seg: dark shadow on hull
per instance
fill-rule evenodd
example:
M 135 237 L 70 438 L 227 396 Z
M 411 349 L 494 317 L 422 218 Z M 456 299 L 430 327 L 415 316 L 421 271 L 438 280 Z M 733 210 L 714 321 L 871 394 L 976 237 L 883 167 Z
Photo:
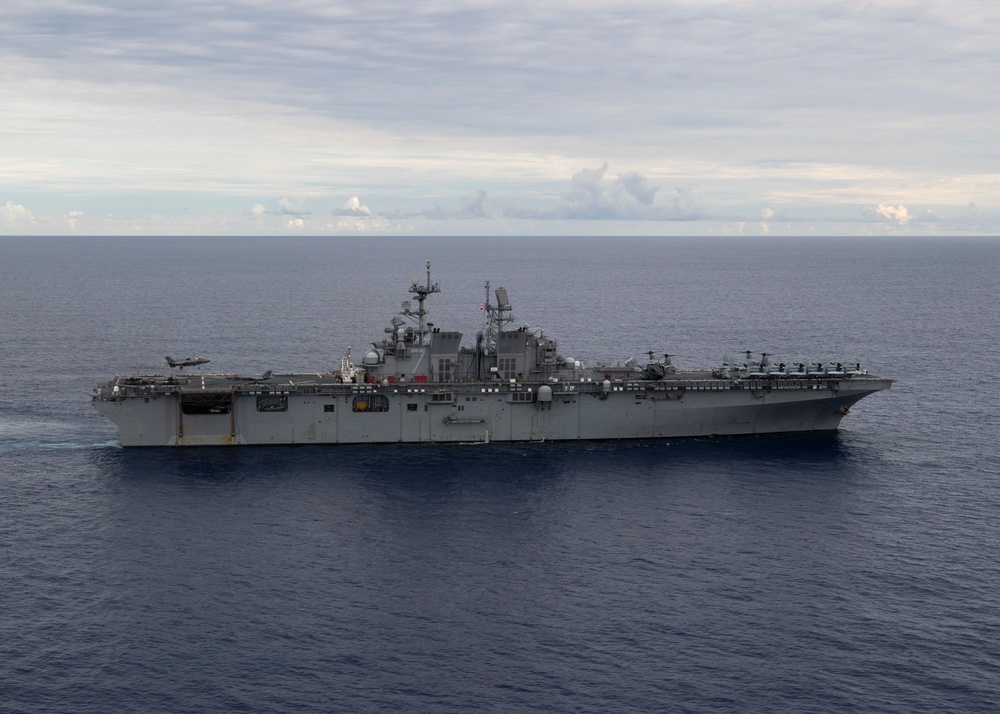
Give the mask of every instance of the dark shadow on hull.
M 307 476 L 344 477 L 383 480 L 479 479 L 518 482 L 584 470 L 669 471 L 694 468 L 755 470 L 767 467 L 792 470 L 833 468 L 866 457 L 866 445 L 838 431 L 751 436 L 619 441 L 531 442 L 475 444 L 404 444 L 316 446 L 222 447 L 143 447 L 104 452 L 101 459 L 109 464 L 116 462 L 126 478 L 171 475 L 188 480 L 220 482 Z

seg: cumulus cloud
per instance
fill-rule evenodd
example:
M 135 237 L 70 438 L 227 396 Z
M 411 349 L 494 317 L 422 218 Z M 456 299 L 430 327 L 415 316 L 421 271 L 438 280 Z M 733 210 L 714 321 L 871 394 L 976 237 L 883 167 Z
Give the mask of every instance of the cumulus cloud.
M 267 213 L 266 209 L 263 205 L 259 203 L 255 203 L 250 210 L 250 215 L 257 219 L 261 218 Z
M 3 206 L 0 206 L 0 221 L 10 224 L 25 223 L 30 223 L 34 222 L 34 217 L 32 212 L 23 205 L 15 203 L 11 201 L 7 201 Z
M 604 175 L 608 168 L 608 163 L 604 162 L 602 166 L 596 169 L 585 168 L 578 171 L 571 177 L 570 187 L 563 199 L 565 207 L 572 217 L 597 217 L 597 214 L 607 212 L 610 207 L 603 184 Z
M 701 202 L 691 186 L 677 186 L 672 196 L 660 198 L 660 188 L 639 172 L 631 171 L 620 174 L 612 181 L 606 177 L 609 166 L 606 161 L 600 167 L 581 169 L 571 176 L 569 189 L 561 196 L 558 205 L 549 209 L 512 208 L 507 210 L 506 216 L 517 218 L 569 219 L 671 220 L 700 218 L 702 214 Z
M 304 201 L 294 202 L 287 198 L 282 198 L 279 202 L 279 207 L 283 215 L 296 216 L 306 216 L 310 215 L 309 212 L 304 209 Z
M 77 210 L 70 210 L 64 217 L 66 221 L 70 228 L 75 229 L 77 220 L 84 216 L 84 212 Z
M 339 216 L 370 217 L 373 215 L 371 210 L 365 205 L 361 204 L 360 200 L 356 195 L 347 200 L 340 209 L 333 209 L 330 215 Z
M 651 185 L 646 177 L 636 172 L 628 172 L 619 176 L 617 180 L 617 184 L 625 193 L 633 198 L 641 204 L 652 205 L 659 187 Z
M 289 217 L 285 222 L 285 228 L 301 228 L 305 226 L 305 221 L 301 218 L 293 217 Z
M 462 199 L 462 206 L 458 213 L 460 218 L 483 218 L 487 217 L 486 204 L 487 194 L 487 190 L 480 190 L 473 196 L 467 196 Z
M 765 208 L 760 211 L 760 221 L 759 228 L 762 234 L 770 234 L 770 226 L 768 222 L 775 214 L 775 211 L 770 208 Z
M 906 225 L 911 218 L 906 207 L 901 204 L 895 207 L 880 203 L 876 209 L 876 213 L 888 219 L 899 223 L 899 225 Z
M 694 186 L 679 186 L 675 187 L 675 195 L 671 198 L 670 205 L 672 209 L 669 216 L 670 218 L 681 219 L 694 219 L 703 217 L 704 213 L 701 199 L 694 192 Z

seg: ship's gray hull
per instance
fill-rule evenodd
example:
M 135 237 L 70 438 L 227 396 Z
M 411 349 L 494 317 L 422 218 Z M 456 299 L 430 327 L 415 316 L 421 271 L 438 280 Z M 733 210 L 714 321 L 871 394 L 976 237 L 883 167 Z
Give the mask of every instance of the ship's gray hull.
M 544 391 L 544 385 L 493 385 L 488 383 L 406 386 L 333 385 L 323 388 L 294 389 L 249 387 L 232 389 L 219 413 L 185 413 L 181 391 L 170 392 L 162 386 L 132 387 L 94 399 L 96 409 L 119 426 L 122 446 L 243 445 L 593 440 L 668 438 L 836 430 L 851 406 L 867 395 L 890 387 L 890 379 L 863 376 L 839 379 L 787 380 L 680 379 L 617 385 L 610 389 L 592 382 L 550 385 L 551 395 Z M 261 398 L 279 397 L 281 410 L 261 411 Z M 379 409 L 357 410 L 357 405 L 379 404 Z
M 734 365 L 728 358 L 715 370 L 678 371 L 667 354 L 640 367 L 633 360 L 587 368 L 580 361 L 559 355 L 556 341 L 534 326 L 514 327 L 507 290 L 497 287 L 493 304 L 486 283 L 485 326 L 472 348 L 461 346 L 462 333 L 440 329 L 429 322 L 425 301 L 441 289 L 431 278 L 429 261 L 424 285 L 414 279 L 409 289 L 418 306 L 408 300 L 356 367 L 347 348 L 339 370 L 313 374 L 172 374 L 117 377 L 96 389 L 92 402 L 101 413 L 119 426 L 123 446 L 324 444 L 645 439 L 834 430 L 857 400 L 891 386 L 891 380 L 868 375 L 859 364 L 827 363 L 775 364 L 768 356 Z M 168 364 L 181 370 L 209 362 L 204 357 L 167 358 Z

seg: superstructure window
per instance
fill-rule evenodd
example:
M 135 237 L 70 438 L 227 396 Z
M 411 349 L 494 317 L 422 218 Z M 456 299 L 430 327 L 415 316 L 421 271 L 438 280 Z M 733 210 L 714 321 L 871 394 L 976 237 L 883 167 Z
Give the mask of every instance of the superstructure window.
M 454 397 L 452 393 L 448 392 L 432 394 L 432 402 L 450 402 L 454 401 Z
M 335 410 L 335 405 L 333 404 L 325 404 L 324 407 L 324 412 L 334 412 Z
M 263 395 L 257 397 L 256 406 L 258 412 L 283 412 L 287 411 L 288 405 L 288 397 L 285 395 Z
M 353 412 L 385 412 L 389 411 L 389 401 L 387 397 L 383 395 L 373 394 L 355 395 L 352 405 Z

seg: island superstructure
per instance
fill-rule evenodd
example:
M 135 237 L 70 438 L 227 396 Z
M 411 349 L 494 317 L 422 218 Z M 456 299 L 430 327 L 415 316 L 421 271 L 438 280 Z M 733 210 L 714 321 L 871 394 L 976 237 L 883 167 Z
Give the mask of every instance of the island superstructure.
M 414 279 L 409 289 L 411 296 L 356 366 L 349 347 L 335 370 L 309 374 L 204 374 L 178 371 L 162 375 L 119 375 L 94 390 L 93 405 L 119 427 L 122 446 L 250 445 L 647 439 L 836 430 L 856 401 L 891 386 L 892 379 L 869 375 L 860 365 L 837 362 L 778 364 L 766 354 L 754 361 L 749 351 L 742 362 L 726 359 L 714 370 L 679 370 L 667 354 L 639 366 L 632 360 L 589 367 L 559 354 L 556 341 L 539 328 L 515 326 L 507 290 L 486 285 L 485 326 L 472 345 L 463 346 L 461 332 L 441 330 L 428 321 L 427 299 L 441 289 L 432 279 L 428 262 L 425 282 Z

